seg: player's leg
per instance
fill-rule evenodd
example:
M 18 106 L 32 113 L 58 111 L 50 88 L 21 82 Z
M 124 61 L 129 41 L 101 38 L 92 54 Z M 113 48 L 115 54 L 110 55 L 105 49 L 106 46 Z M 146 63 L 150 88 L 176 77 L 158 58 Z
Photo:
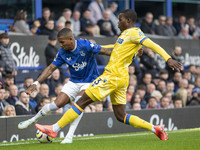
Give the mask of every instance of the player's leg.
M 41 131 L 49 135 L 49 136 L 56 137 L 58 131 L 69 123 L 76 119 L 83 111 L 85 107 L 93 102 L 100 100 L 101 100 L 109 95 L 115 88 L 115 86 L 112 86 L 115 81 L 116 77 L 112 77 L 114 78 L 110 80 L 109 77 L 111 76 L 110 73 L 107 77 L 106 73 L 99 77 L 94 81 L 90 84 L 89 88 L 87 88 L 85 92 L 81 98 L 67 111 L 57 123 L 51 126 L 42 125 L 36 124 L 35 126 Z
M 73 108 L 71 108 L 67 111 L 65 113 L 62 117 L 58 122 L 54 124 L 49 126 L 47 125 L 43 125 L 35 124 L 36 128 L 37 128 L 41 131 L 54 138 L 58 135 L 57 134 L 61 129 L 62 128 L 68 124 L 73 121 L 80 116 L 86 106 L 94 102 L 85 92 L 82 97 L 71 107 Z
M 134 115 L 128 114 L 125 112 L 126 105 L 113 105 L 113 110 L 116 117 L 118 121 L 119 121 L 126 124 L 131 125 L 137 128 L 147 129 L 147 130 L 151 131 L 155 131 L 155 128 L 154 130 L 153 125 L 145 121 Z
M 73 137 L 76 129 L 83 115 L 83 113 L 81 113 L 81 115 L 73 121 L 70 123 L 69 131 L 68 132 L 63 141 L 61 142 L 62 144 L 71 143 L 73 142 Z M 80 99 L 83 94 L 85 90 L 83 90 L 76 96 L 78 97 L 76 97 L 74 102 L 76 103 L 78 100 L 79 99 Z
M 70 81 L 66 84 L 65 84 L 61 91 L 61 92 L 57 97 L 55 101 L 51 103 L 46 105 L 33 117 L 25 121 L 19 123 L 18 125 L 18 129 L 24 129 L 38 121 L 38 120 L 44 116 L 48 115 L 51 112 L 57 110 L 65 105 L 71 101 L 69 100 L 73 98 L 73 95 L 78 95 L 76 94 L 80 91 L 79 90 L 76 86 L 76 84 Z
M 43 107 L 42 108 L 36 115 L 29 119 L 25 121 L 19 123 L 18 125 L 18 129 L 24 129 L 38 121 L 39 119 L 47 115 L 51 112 L 57 110 L 62 107 L 68 103 L 69 103 L 70 99 L 69 101 L 69 96 L 64 93 L 61 92 L 56 99 L 56 100 L 49 104 L 47 104 Z

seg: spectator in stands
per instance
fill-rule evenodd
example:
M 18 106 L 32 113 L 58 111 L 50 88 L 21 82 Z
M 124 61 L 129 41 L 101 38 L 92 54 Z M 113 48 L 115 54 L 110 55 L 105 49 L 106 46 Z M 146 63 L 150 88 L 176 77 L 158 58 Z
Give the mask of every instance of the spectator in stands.
M 71 21 L 73 25 L 73 30 L 74 28 L 73 32 L 75 36 L 78 36 L 81 32 L 80 33 L 81 29 L 80 14 L 80 12 L 78 11 L 74 11 L 72 16 Z
M 65 28 L 65 23 L 61 22 L 57 22 L 56 27 L 56 32 L 58 32 L 64 28 Z
M 165 109 L 171 108 L 170 107 L 170 101 L 168 97 L 162 97 L 160 100 L 160 108 Z
M 129 78 L 129 85 L 133 85 L 135 88 L 137 84 L 137 77 L 134 75 L 130 75 Z
M 138 85 L 136 91 L 137 94 L 138 92 L 141 98 L 142 99 L 140 105 L 141 103 L 141 108 L 144 109 L 146 108 L 146 104 L 147 100 L 145 99 L 146 89 L 145 85 Z
M 13 74 L 11 75 L 16 76 L 17 74 L 17 67 L 12 56 L 12 54 L 9 43 L 10 40 L 8 35 L 6 33 L 2 33 L 1 35 L 0 33 L 0 56 L 1 56 L 0 58 L 4 64 L 3 67 L 4 65 L 4 69 L 2 69 L 6 72 L 3 72 L 4 77 L 5 75 L 6 74 Z
M 50 34 L 48 38 L 48 44 L 45 49 L 45 53 L 44 51 L 46 60 L 46 65 L 49 66 L 51 64 L 55 57 L 58 52 L 58 50 L 56 46 L 57 41 L 57 37 L 55 33 L 51 34 Z
M 0 116 L 1 116 L 3 111 L 5 107 L 5 106 L 9 105 L 9 103 L 5 101 L 4 96 L 5 98 L 5 89 L 2 88 L 4 87 L 1 87 L 0 92 Z M 2 83 L 2 82 L 1 81 L 1 83 Z
M 80 35 L 81 36 L 95 36 L 96 32 L 95 29 L 96 31 L 95 25 L 91 24 L 87 24 L 84 30 Z
M 194 35 L 195 36 L 193 37 L 200 38 L 200 17 L 197 22 L 197 25 L 195 29 Z
M 88 8 L 91 12 L 91 17 L 90 18 L 93 24 L 97 24 L 97 22 L 101 19 L 103 19 L 104 6 L 102 2 L 102 0 L 95 0 L 89 4 Z
M 100 34 L 103 35 L 108 36 L 112 36 L 117 35 L 117 33 L 115 29 L 113 24 L 112 23 L 110 19 L 110 12 L 109 10 L 105 10 L 103 13 L 103 19 L 100 19 L 97 23 L 98 27 L 99 25 L 100 30 Z
M 177 32 L 174 26 L 173 25 L 173 18 L 171 17 L 167 17 L 166 19 L 165 30 L 166 34 L 167 32 L 166 36 L 170 37 L 174 37 L 175 36 Z
M 38 91 L 34 91 L 30 94 L 29 105 L 32 106 L 33 109 L 36 109 L 37 105 L 38 105 L 35 98 L 36 98 L 36 97 L 38 93 Z
M 189 35 L 191 35 L 193 37 L 196 27 L 195 25 L 195 21 L 194 17 L 190 17 L 189 19 L 188 17 L 187 24 L 188 22 Z
M 141 110 L 141 104 L 139 103 L 133 103 L 132 108 L 134 110 Z
M 179 83 L 179 88 L 182 88 L 187 89 L 188 88 L 188 84 L 189 84 L 187 79 L 182 79 Z
M 197 92 L 197 97 L 193 97 L 191 101 L 189 102 L 188 106 L 199 106 L 200 104 L 200 91 Z
M 160 91 L 156 90 L 154 90 L 151 94 L 150 96 L 152 96 L 156 98 L 158 105 L 160 105 L 160 100 L 162 97 L 162 95 Z
M 94 112 L 102 112 L 103 110 L 103 105 L 102 101 L 98 101 L 94 103 L 95 109 L 96 111 Z
M 142 80 L 142 84 L 143 84 L 147 87 L 151 82 L 152 81 L 152 77 L 151 73 L 146 72 L 144 75 L 143 79 Z
M 31 27 L 30 32 L 33 34 L 31 35 L 36 35 L 38 30 L 38 27 L 34 25 L 31 25 Z
M 166 86 L 166 90 L 171 93 L 174 94 L 175 85 L 173 81 L 167 81 Z
M 35 34 L 33 34 L 33 31 L 31 30 L 32 34 L 34 35 L 38 35 L 40 33 L 40 29 L 41 25 L 40 20 L 36 19 L 35 21 L 34 19 L 32 26 L 30 27 L 32 28 L 33 25 L 34 26 L 34 30 Z M 36 29 L 37 29 L 37 30 L 36 31 Z
M 163 93 L 163 97 L 168 97 L 169 99 L 170 104 L 170 108 L 174 108 L 173 102 L 172 99 L 172 93 L 167 91 Z
M 51 12 L 49 8 L 47 7 L 46 7 L 42 9 L 42 17 L 37 19 L 40 21 L 41 27 L 40 25 L 40 30 L 44 28 L 46 23 L 47 23 L 47 22 L 51 17 Z
M 158 90 L 162 93 L 166 91 L 166 84 L 165 80 L 162 79 L 158 82 L 157 89 Z
M 183 78 L 188 80 L 190 83 L 191 81 L 192 76 L 190 71 L 188 70 L 183 70 Z
M 81 24 L 81 30 L 82 32 L 86 30 L 85 29 L 88 24 L 92 24 L 92 21 L 90 19 L 91 13 L 89 9 L 86 9 L 83 14 L 83 15 L 80 20 Z
M 118 36 L 121 32 L 119 28 L 118 27 L 118 18 L 115 14 L 115 12 L 116 12 L 118 8 L 118 4 L 116 2 L 112 2 L 109 6 L 108 9 L 110 12 L 110 19 L 113 25 L 114 25 L 114 30 L 115 28 L 117 34 Z
M 39 105 L 41 101 L 42 97 L 49 97 L 49 88 L 48 84 L 44 83 L 40 85 L 39 92 L 35 98 L 35 99 L 37 103 L 37 105 Z
M 169 77 L 168 71 L 164 69 L 160 70 L 160 74 L 159 72 L 160 76 L 160 79 L 167 81 Z
M 126 97 L 127 103 L 130 103 L 132 97 L 135 91 L 135 87 L 133 85 L 129 85 L 127 89 Z
M 200 91 L 200 75 L 198 75 L 195 80 L 195 86 L 193 90 L 196 91 L 194 90 L 199 91 Z M 196 97 L 198 96 L 196 95 L 192 95 Z
M 31 115 L 36 113 L 34 109 L 29 105 L 29 95 L 28 95 L 23 91 L 21 92 L 20 92 L 19 96 L 19 100 L 16 102 L 15 107 L 16 111 L 16 115 Z
M 68 28 L 72 30 L 73 32 L 73 27 L 71 21 L 66 21 L 65 24 L 65 28 Z
M 155 31 L 157 35 L 166 36 L 168 36 L 168 33 L 166 29 L 166 16 L 161 15 L 160 17 L 159 15 L 159 24 L 156 28 Z
M 191 35 L 189 35 L 189 31 L 187 27 L 184 27 L 180 30 L 182 31 L 178 34 L 178 38 L 183 39 L 193 39 Z
M 6 90 L 9 90 L 10 86 L 14 84 L 14 77 L 10 74 L 6 74 L 5 77 L 4 81 L 4 85 Z
M 14 85 L 10 85 L 9 89 L 10 95 L 8 98 L 8 99 L 5 100 L 11 105 L 15 106 L 15 104 L 18 100 L 18 87 L 17 86 L 13 84 Z
M 35 80 L 31 77 L 27 77 L 24 79 L 24 83 L 23 84 L 18 86 L 18 90 L 19 94 L 21 91 L 24 91 L 30 86 L 30 84 L 31 86 L 34 81 Z
M 71 19 L 72 11 L 69 9 L 67 8 L 66 7 L 63 11 L 62 15 L 58 20 L 57 22 L 61 22 L 65 24 L 66 21 L 71 21 Z
M 148 99 L 153 92 L 154 90 L 155 92 L 156 88 L 155 84 L 151 83 L 147 85 L 147 91 L 146 96 Z
M 60 77 L 60 73 L 59 69 L 56 69 L 52 74 L 50 78 L 45 81 L 48 85 L 49 87 L 49 95 L 56 95 L 55 92 L 55 88 L 58 84 L 62 84 L 62 81 Z
M 178 22 L 174 22 L 174 26 L 177 32 L 177 36 L 181 31 L 181 29 L 185 27 L 188 28 L 188 25 L 186 23 L 186 17 L 184 16 L 180 16 L 178 20 Z
M 183 103 L 181 99 L 178 97 L 177 97 L 173 99 L 173 102 L 174 108 L 182 108 L 183 107 Z
M 178 89 L 178 91 L 176 93 L 177 96 L 182 100 L 184 108 L 186 106 L 187 100 L 187 90 L 185 88 L 182 88 Z
M 174 46 L 172 54 L 171 58 L 172 56 L 172 60 L 173 59 L 177 61 L 182 63 L 183 62 L 182 51 L 182 47 L 177 45 L 175 46 Z M 175 72 L 177 71 L 173 70 L 166 65 L 167 67 L 167 69 L 169 74 L 169 78 L 171 81 L 173 77 Z
M 55 91 L 55 96 L 59 96 L 58 95 L 61 91 L 63 87 L 63 84 L 57 84 L 57 86 L 55 88 L 54 93 Z
M 155 34 L 155 31 L 153 21 L 153 14 L 151 12 L 147 12 L 144 19 L 141 24 L 141 27 L 140 27 L 143 32 L 149 34 Z
M 160 68 L 157 61 L 155 61 L 154 57 L 154 53 L 151 49 L 147 48 L 145 48 L 144 51 L 143 55 L 140 57 L 140 63 L 143 64 L 143 71 L 146 72 L 150 72 L 152 75 L 153 76 L 158 73 L 159 73 L 160 69 Z M 152 63 L 149 63 L 150 62 Z
M 175 72 L 173 79 L 173 81 L 175 85 L 174 93 L 175 91 L 176 93 L 179 87 L 179 83 L 182 79 L 182 74 L 179 72 Z
M 157 99 L 154 97 L 152 96 L 148 98 L 147 109 L 157 109 L 158 108 Z
M 96 112 L 96 106 L 95 108 L 94 104 L 92 104 L 88 105 L 86 108 L 85 106 L 84 112 Z
M 27 12 L 23 10 L 21 10 L 17 12 L 16 15 L 14 19 L 13 28 L 15 31 L 15 32 L 20 33 L 22 33 L 28 35 L 32 35 L 32 34 L 29 29 L 29 26 L 26 22 L 27 16 Z
M 2 103 L 3 101 L 4 106 L 8 105 L 9 103 L 5 100 L 9 97 L 6 96 L 6 91 L 3 86 L 2 88 L 1 86 L 0 91 L 1 95 L 2 93 L 1 98 Z M 0 83 L 1 83 L 1 82 L 0 81 Z
M 55 34 L 54 25 L 54 20 L 53 19 L 49 19 L 46 23 L 43 29 L 41 29 L 40 35 L 48 35 L 48 36 L 52 34 Z
M 42 98 L 39 105 L 36 107 L 36 112 L 38 112 L 42 109 L 43 105 L 44 107 L 45 105 L 50 103 L 50 98 L 48 97 L 42 97 Z
M 188 68 L 189 72 L 191 72 L 191 82 L 194 83 L 195 83 L 196 77 L 196 66 L 192 64 L 190 64 Z
M 5 107 L 3 111 L 2 116 L 12 117 L 17 115 L 16 114 L 15 107 L 12 105 L 9 105 L 5 106 Z

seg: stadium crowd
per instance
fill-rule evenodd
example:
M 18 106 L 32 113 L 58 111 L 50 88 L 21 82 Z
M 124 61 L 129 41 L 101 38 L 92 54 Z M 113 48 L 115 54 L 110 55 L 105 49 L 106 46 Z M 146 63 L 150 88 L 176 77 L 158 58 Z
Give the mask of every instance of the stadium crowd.
M 101 0 L 95 0 L 87 5 L 83 2 L 77 2 L 73 10 L 67 8 L 63 10 L 62 15 L 56 21 L 54 15 L 49 8 L 43 8 L 42 17 L 32 21 L 27 22 L 27 13 L 23 10 L 19 10 L 16 14 L 13 25 L 10 27 L 10 31 L 27 35 L 49 35 L 52 33 L 56 33 L 65 27 L 72 29 L 75 36 L 89 35 L 90 36 L 117 36 L 121 33 L 117 25 L 118 20 L 117 13 L 118 5 L 115 1 L 109 4 L 108 8 L 105 8 Z M 138 22 L 138 25 L 144 33 L 172 37 L 177 37 L 181 39 L 199 39 L 200 35 L 200 19 L 196 19 L 193 17 L 186 18 L 186 16 L 182 15 L 178 18 L 174 18 L 161 15 L 156 19 L 151 12 L 147 12 L 143 20 Z
M 133 59 L 132 63 L 129 67 L 129 85 L 127 91 L 127 110 L 156 109 L 160 109 L 179 108 L 200 105 L 200 66 L 191 65 L 186 67 L 182 72 L 177 72 L 169 68 L 161 69 L 158 64 L 158 62 L 154 60 L 154 51 L 144 47 L 142 56 Z M 42 18 L 35 19 L 31 24 L 27 24 L 26 20 L 27 16 L 26 12 L 22 10 L 18 11 L 15 16 L 13 26 L 11 26 L 10 30 L 17 33 L 22 33 L 28 35 L 48 35 L 49 37 L 48 44 L 45 51 L 46 62 L 48 66 L 52 61 L 58 51 L 55 45 L 57 41 L 56 36 L 57 32 L 65 27 L 71 29 L 75 36 L 118 36 L 120 32 L 117 26 L 118 19 L 115 13 L 118 7 L 117 3 L 112 2 L 106 10 L 100 0 L 95 0 L 84 10 L 77 6 L 73 11 L 67 8 L 63 10 L 62 16 L 56 21 L 51 17 L 51 10 L 48 8 L 43 8 Z M 0 34 L 0 110 L 0 116 L 31 115 L 39 111 L 44 105 L 53 101 L 62 89 L 63 85 L 69 81 L 70 77 L 66 76 L 62 69 L 56 69 L 50 77 L 38 86 L 38 90 L 32 93 L 30 96 L 26 95 L 24 91 L 35 81 L 32 77 L 27 77 L 22 84 L 15 85 L 15 76 L 17 76 L 17 68 L 14 62 L 9 46 L 9 36 L 5 33 Z M 173 18 L 167 17 L 162 15 L 156 20 L 153 19 L 153 14 L 148 11 L 141 24 L 140 28 L 145 33 L 172 37 L 176 36 L 182 39 L 198 39 L 200 36 L 200 18 L 195 26 L 195 20 L 193 17 L 186 19 L 186 16 L 180 16 L 177 22 L 173 22 Z M 86 107 L 85 112 L 91 112 L 112 111 L 112 106 L 109 96 L 101 102 L 96 102 Z M 182 47 L 177 45 L 173 48 L 172 58 L 182 63 Z M 71 106 L 67 105 L 64 107 L 54 113 L 63 113 Z M 103 63 L 98 63 L 98 65 L 102 65 Z

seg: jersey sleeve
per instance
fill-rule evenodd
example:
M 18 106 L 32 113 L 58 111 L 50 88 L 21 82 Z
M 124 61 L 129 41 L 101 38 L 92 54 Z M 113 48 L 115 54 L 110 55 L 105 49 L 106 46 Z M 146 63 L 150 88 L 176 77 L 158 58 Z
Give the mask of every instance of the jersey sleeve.
M 85 40 L 86 42 L 86 47 L 87 51 L 95 54 L 98 54 L 101 48 L 101 46 L 92 42 Z
M 144 40 L 148 38 L 148 36 L 147 38 L 141 30 L 131 30 L 130 36 L 132 37 L 130 37 L 132 42 L 135 44 L 141 44 Z
M 55 57 L 52 63 L 53 64 L 58 67 L 60 67 L 65 63 L 62 58 L 61 55 L 61 51 L 59 51 Z

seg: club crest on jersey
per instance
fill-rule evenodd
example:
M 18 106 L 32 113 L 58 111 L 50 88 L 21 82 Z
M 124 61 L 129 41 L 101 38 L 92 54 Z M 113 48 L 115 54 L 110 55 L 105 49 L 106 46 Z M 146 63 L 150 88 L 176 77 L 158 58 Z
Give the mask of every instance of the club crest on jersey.
M 67 61 L 71 61 L 71 57 L 65 59 L 69 60 Z
M 87 64 L 87 62 L 82 62 L 81 64 L 77 63 L 74 63 L 72 66 L 75 70 L 76 71 L 82 70 Z
M 80 51 L 80 55 L 83 56 L 85 56 L 85 53 L 82 51 Z
M 124 40 L 124 39 L 119 38 L 117 41 L 117 43 L 122 44 Z

